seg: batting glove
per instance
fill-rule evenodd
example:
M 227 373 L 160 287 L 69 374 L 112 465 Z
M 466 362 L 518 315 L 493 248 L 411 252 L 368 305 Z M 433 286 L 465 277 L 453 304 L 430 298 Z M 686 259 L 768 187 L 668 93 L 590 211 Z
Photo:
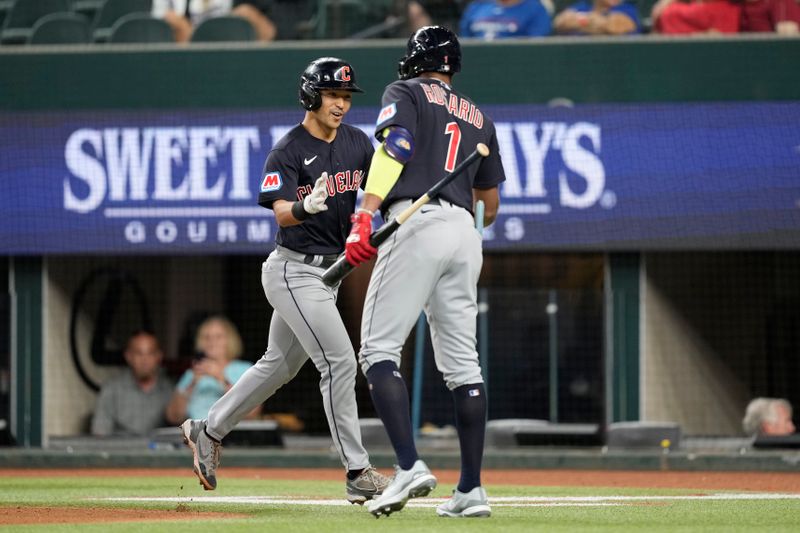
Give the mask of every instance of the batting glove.
M 346 260 L 353 266 L 357 266 L 362 263 L 369 260 L 377 254 L 377 249 L 369 243 L 372 227 L 372 217 L 367 211 L 360 211 L 351 215 L 351 221 L 353 224 L 350 234 L 346 241 L 345 252 Z
M 325 203 L 328 196 L 327 180 L 329 176 L 324 171 L 316 181 L 314 187 L 311 193 L 306 196 L 303 201 L 303 207 L 306 212 L 313 215 L 328 209 L 328 207 Z

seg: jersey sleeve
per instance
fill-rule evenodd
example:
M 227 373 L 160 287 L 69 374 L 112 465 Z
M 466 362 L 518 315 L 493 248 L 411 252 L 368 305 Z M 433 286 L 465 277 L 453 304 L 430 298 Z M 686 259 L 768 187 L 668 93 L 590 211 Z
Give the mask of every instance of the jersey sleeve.
M 363 190 L 365 190 L 367 179 L 369 172 L 373 155 L 375 150 L 369 138 L 365 133 L 362 137 L 364 148 L 364 159 L 363 166 L 364 172 L 361 183 L 359 187 Z
M 383 141 L 382 131 L 389 126 L 399 126 L 404 128 L 410 132 L 413 138 L 415 135 L 417 124 L 417 103 L 409 85 L 402 82 L 395 82 L 387 87 L 383 95 L 382 102 L 382 107 L 376 122 L 376 131 L 375 136 L 379 141 Z
M 491 130 L 491 136 L 489 142 L 490 155 L 482 160 L 477 173 L 473 182 L 473 188 L 485 190 L 493 188 L 497 186 L 505 180 L 505 175 L 504 170 L 500 156 L 499 147 L 493 124 Z
M 282 150 L 272 150 L 267 158 L 261 177 L 258 201 L 259 205 L 271 209 L 274 201 L 281 199 L 293 202 L 297 197 L 297 180 L 298 172 L 292 162 L 288 160 L 286 152 Z

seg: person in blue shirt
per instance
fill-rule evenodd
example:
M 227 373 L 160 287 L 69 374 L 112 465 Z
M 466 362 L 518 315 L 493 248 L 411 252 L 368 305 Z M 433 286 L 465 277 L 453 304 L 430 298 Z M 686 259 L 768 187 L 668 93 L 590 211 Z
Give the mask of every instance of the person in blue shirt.
M 243 350 L 241 337 L 235 325 L 226 317 L 219 315 L 213 315 L 202 322 L 198 328 L 195 340 L 196 356 L 191 368 L 182 375 L 177 384 L 171 400 L 166 410 L 166 419 L 173 424 L 178 424 L 186 418 L 206 418 L 212 405 L 230 389 L 252 364 L 248 362 L 239 360 Z M 255 418 L 260 414 L 260 404 L 247 418 Z
M 582 0 L 567 8 L 556 16 L 553 23 L 555 33 L 575 35 L 620 35 L 642 33 L 641 25 L 636 7 L 621 0 Z
M 545 36 L 551 34 L 551 25 L 550 14 L 539 0 L 478 0 L 469 4 L 463 14 L 460 24 L 460 36 L 465 37 L 473 37 L 488 40 L 522 37 L 530 37 Z

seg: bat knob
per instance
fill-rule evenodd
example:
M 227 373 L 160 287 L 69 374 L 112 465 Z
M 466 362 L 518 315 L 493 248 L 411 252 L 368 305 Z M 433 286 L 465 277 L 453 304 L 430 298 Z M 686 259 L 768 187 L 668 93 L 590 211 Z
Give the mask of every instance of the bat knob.
M 476 149 L 480 156 L 485 158 L 489 155 L 490 151 L 488 147 L 484 144 L 482 143 L 478 143 L 476 147 Z

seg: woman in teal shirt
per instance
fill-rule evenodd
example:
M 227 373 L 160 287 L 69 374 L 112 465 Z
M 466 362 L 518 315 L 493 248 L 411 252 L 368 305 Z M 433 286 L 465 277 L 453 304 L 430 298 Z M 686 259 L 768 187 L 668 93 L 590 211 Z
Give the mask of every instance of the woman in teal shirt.
M 224 316 L 215 315 L 206 319 L 198 328 L 195 340 L 195 348 L 198 355 L 191 368 L 181 376 L 166 412 L 167 420 L 173 424 L 178 424 L 187 418 L 200 419 L 206 418 L 209 410 L 214 403 L 232 387 L 251 365 L 251 363 L 238 360 L 242 353 L 242 341 L 236 326 Z M 246 417 L 256 418 L 260 412 L 260 406 Z

